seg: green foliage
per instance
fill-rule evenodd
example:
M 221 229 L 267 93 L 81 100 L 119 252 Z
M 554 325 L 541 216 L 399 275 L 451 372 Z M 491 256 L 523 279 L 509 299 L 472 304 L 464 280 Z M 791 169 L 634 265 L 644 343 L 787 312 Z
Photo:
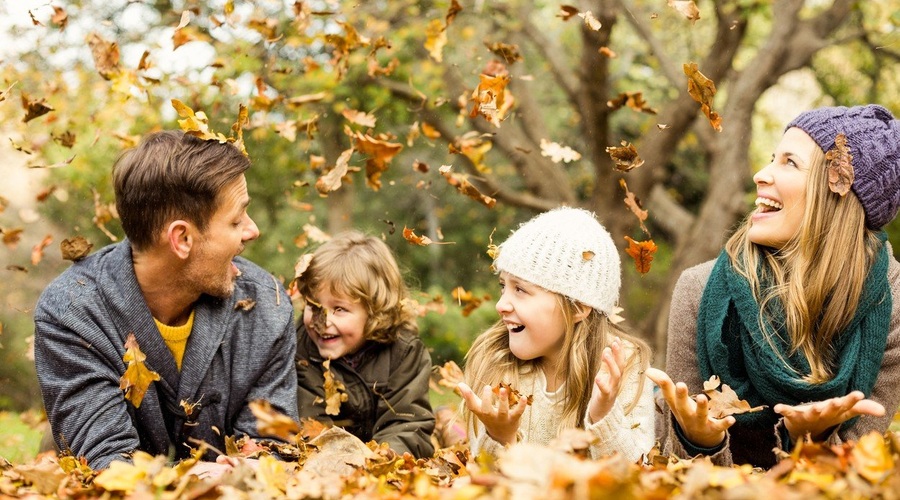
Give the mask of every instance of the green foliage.
M 0 411 L 0 456 L 12 463 L 24 464 L 32 461 L 38 452 L 43 434 L 43 429 L 34 427 L 24 422 L 22 418 L 26 414 L 22 414 Z

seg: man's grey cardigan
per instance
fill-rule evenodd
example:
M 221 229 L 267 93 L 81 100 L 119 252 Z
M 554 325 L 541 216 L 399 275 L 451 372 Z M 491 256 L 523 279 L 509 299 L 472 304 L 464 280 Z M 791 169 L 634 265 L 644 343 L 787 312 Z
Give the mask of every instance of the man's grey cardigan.
M 195 318 L 179 373 L 173 357 L 159 333 L 136 280 L 130 244 L 126 241 L 104 248 L 72 266 L 49 285 L 38 300 L 35 311 L 35 364 L 42 395 L 56 445 L 86 458 L 93 469 L 107 468 L 113 460 L 128 460 L 131 452 L 138 450 L 180 458 L 187 456 L 190 437 L 206 442 L 224 451 L 224 436 L 236 435 L 260 436 L 248 403 L 257 399 L 267 399 L 274 408 L 296 419 L 295 334 L 291 301 L 284 290 L 269 273 L 243 258 L 234 259 L 242 274 L 237 279 L 233 296 L 224 300 L 204 295 L 194 304 Z M 124 343 L 129 333 L 134 333 L 148 368 L 162 377 L 151 385 L 138 409 L 125 400 L 118 382 L 125 372 Z M 254 299 L 255 305 L 251 310 L 234 310 L 237 300 Z M 197 404 L 186 409 L 181 403 Z

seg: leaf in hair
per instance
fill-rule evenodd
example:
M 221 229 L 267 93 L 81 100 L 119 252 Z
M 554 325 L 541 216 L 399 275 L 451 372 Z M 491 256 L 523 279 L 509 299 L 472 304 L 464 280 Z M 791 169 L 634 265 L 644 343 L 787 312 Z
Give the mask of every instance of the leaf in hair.
M 828 151 L 825 156 L 827 163 L 828 184 L 831 191 L 843 197 L 849 192 L 854 180 L 854 171 L 852 163 L 852 158 L 845 134 L 838 134 L 835 139 L 835 148 Z

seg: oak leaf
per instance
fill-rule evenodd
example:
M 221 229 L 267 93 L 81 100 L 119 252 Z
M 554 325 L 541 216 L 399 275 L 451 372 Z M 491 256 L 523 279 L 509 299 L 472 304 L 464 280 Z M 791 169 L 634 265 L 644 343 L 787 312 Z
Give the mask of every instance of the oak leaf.
M 703 382 L 703 392 L 709 400 L 709 415 L 714 418 L 723 418 L 727 416 L 732 415 L 755 412 L 763 410 L 766 406 L 751 407 L 747 401 L 739 399 L 735 391 L 726 384 L 722 384 L 718 376 L 712 375 L 709 380 Z M 721 390 L 718 389 L 721 384 Z
M 120 389 L 125 390 L 125 398 L 137 408 L 139 408 L 146 393 L 152 383 L 161 379 L 159 374 L 147 368 L 145 364 L 146 356 L 140 349 L 135 336 L 133 333 L 129 333 L 125 345 L 126 350 L 122 360 L 127 364 L 126 372 L 120 379 Z
M 257 421 L 257 429 L 262 436 L 269 436 L 278 438 L 286 442 L 290 442 L 294 440 L 294 436 L 299 433 L 301 429 L 298 423 L 290 417 L 274 409 L 268 401 L 260 399 L 252 401 L 248 405 L 250 409 Z
M 75 262 L 84 258 L 89 254 L 93 246 L 94 245 L 82 236 L 79 235 L 72 238 L 63 239 L 60 245 L 61 254 L 63 259 Z
M 848 146 L 846 136 L 842 133 L 835 136 L 835 147 L 827 152 L 825 156 L 827 163 L 828 184 L 831 191 L 843 197 L 849 192 L 854 180 L 854 169 L 852 163 L 853 157 Z
M 623 140 L 620 147 L 613 147 L 615 146 L 606 147 L 606 151 L 614 162 L 616 170 L 623 172 L 627 172 L 644 165 L 644 160 L 641 159 L 633 144 Z
M 712 127 L 717 131 L 721 131 L 721 116 L 712 111 L 713 100 L 716 93 L 715 83 L 700 72 L 696 63 L 691 62 L 683 65 L 684 74 L 688 77 L 688 91 L 691 97 L 697 102 L 701 104 L 701 109 L 708 119 Z
M 626 235 L 624 238 L 630 243 L 625 252 L 634 260 L 636 269 L 642 276 L 650 271 L 651 264 L 654 255 L 658 249 L 657 245 L 652 240 L 642 241 L 636 241 Z
M 567 163 L 581 159 L 581 154 L 567 146 L 563 146 L 555 142 L 551 142 L 544 139 L 540 140 L 541 156 L 548 157 L 555 163 L 559 163 L 561 161 Z

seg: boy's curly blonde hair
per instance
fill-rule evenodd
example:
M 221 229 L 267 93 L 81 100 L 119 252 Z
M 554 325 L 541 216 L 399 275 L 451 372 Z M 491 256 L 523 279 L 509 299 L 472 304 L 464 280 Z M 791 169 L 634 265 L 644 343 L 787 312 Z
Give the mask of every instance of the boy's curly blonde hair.
M 332 294 L 338 294 L 359 302 L 364 306 L 368 314 L 364 332 L 365 339 L 381 343 L 390 343 L 395 341 L 400 330 L 418 331 L 414 312 L 409 306 L 408 292 L 396 261 L 390 249 L 380 239 L 355 231 L 347 231 L 337 235 L 316 250 L 308 267 L 298 280 L 299 293 L 306 299 L 315 301 L 317 292 L 325 285 Z

